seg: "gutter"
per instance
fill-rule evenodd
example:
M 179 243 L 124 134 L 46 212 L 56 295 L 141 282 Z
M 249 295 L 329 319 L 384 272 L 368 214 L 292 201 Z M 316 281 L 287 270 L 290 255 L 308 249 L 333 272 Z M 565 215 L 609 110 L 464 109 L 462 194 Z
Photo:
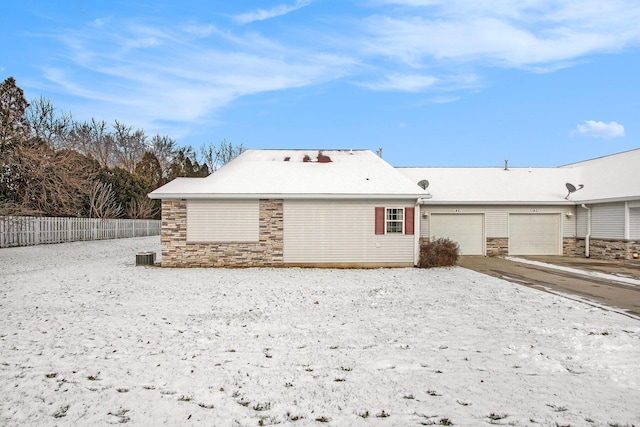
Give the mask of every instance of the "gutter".
M 430 203 L 432 196 L 429 192 L 416 200 L 414 211 L 414 266 L 419 266 L 420 250 L 420 242 L 421 230 L 420 226 L 421 222 L 421 206 Z
M 153 192 L 148 194 L 148 197 L 152 199 L 201 199 L 214 200 L 265 199 L 304 200 L 323 200 L 327 199 L 342 200 L 413 200 L 423 195 L 409 194 L 371 194 L 364 193 L 342 194 L 320 193 L 307 193 L 303 194 L 299 193 L 157 193 Z
M 591 226 L 591 208 L 587 207 L 584 203 L 580 206 L 588 211 L 587 224 L 587 233 L 585 237 L 585 257 L 588 258 L 590 257 L 590 248 Z
M 483 206 L 492 205 L 502 206 L 506 205 L 517 206 L 527 206 L 531 205 L 544 206 L 575 206 L 576 202 L 564 200 L 552 201 L 538 201 L 534 200 L 522 201 L 509 200 L 499 201 L 474 201 L 452 200 L 429 200 L 426 198 L 419 199 L 421 204 L 427 204 L 436 206 L 441 205 L 452 206 L 450 205 L 463 206 L 476 206 L 480 205 Z
M 421 217 L 421 206 L 424 202 L 425 199 L 420 198 L 416 200 L 414 211 L 414 265 L 415 267 L 419 266 L 420 248 L 420 243 L 421 229 L 420 225 Z

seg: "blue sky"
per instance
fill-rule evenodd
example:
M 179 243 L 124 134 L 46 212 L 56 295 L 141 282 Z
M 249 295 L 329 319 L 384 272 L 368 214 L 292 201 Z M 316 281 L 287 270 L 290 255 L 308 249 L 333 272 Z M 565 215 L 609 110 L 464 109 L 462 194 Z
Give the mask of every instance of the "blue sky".
M 512 166 L 555 166 L 640 147 L 640 3 L 636 0 L 491 0 L 285 0 L 81 1 L 32 0 L 12 3 L 0 12 L 0 35 L 3 47 L 0 57 L 0 80 L 13 75 L 29 100 L 43 95 L 62 111 L 71 112 L 76 119 L 118 120 L 152 134 L 167 134 L 182 145 L 226 141 L 252 148 L 383 148 L 383 157 L 395 166 L 501 166 L 506 158 Z

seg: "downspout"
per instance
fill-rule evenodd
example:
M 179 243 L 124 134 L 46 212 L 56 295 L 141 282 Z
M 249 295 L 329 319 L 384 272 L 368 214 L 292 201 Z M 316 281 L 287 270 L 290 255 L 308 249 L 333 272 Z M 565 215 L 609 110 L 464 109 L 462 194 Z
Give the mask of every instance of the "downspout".
M 418 199 L 415 206 L 414 211 L 414 265 L 416 268 L 419 264 L 420 244 L 420 240 L 421 230 L 420 226 L 421 210 L 420 199 Z
M 590 257 L 590 248 L 591 226 L 591 208 L 587 207 L 584 203 L 580 206 L 588 211 L 587 224 L 587 232 L 585 236 L 585 257 L 588 258 Z
M 414 266 L 418 267 L 419 263 L 420 250 L 421 222 L 421 206 L 427 203 L 428 200 L 432 198 L 431 194 L 425 194 L 423 198 L 417 198 L 414 211 Z

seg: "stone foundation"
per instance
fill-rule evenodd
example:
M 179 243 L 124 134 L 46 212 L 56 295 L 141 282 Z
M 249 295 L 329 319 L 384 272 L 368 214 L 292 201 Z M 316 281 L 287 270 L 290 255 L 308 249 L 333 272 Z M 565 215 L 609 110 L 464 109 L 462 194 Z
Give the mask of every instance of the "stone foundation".
M 486 238 L 486 255 L 491 257 L 496 256 L 507 256 L 509 248 L 508 247 L 508 238 Z
M 579 256 L 578 254 L 577 243 L 577 239 L 575 238 L 563 238 L 563 250 L 562 254 L 565 256 L 575 257 Z
M 186 210 L 187 204 L 186 200 L 162 200 L 162 229 L 161 233 L 162 267 L 270 267 L 283 265 L 283 200 L 261 199 L 259 203 L 259 242 L 189 243 L 186 238 L 187 215 Z
M 592 239 L 590 241 L 590 246 L 589 250 L 590 254 L 590 258 L 597 259 L 609 260 L 624 259 L 628 260 L 635 259 L 633 254 L 640 254 L 640 241 L 634 240 L 628 241 L 620 240 Z M 576 239 L 576 256 L 583 257 L 585 256 L 585 238 Z

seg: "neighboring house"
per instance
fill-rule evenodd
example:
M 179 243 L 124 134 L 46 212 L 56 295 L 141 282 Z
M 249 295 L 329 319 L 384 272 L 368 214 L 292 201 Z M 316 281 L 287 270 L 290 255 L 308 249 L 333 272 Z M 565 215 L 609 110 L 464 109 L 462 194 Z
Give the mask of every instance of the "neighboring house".
M 584 184 L 584 188 L 575 193 L 569 198 L 576 202 L 578 249 L 578 255 L 602 259 L 622 259 L 637 258 L 640 251 L 640 148 L 625 152 L 571 164 L 560 168 L 579 170 L 579 183 Z
M 420 240 L 447 237 L 459 243 L 463 255 L 562 255 L 607 258 L 634 258 L 640 249 L 640 158 L 640 149 L 555 168 L 455 168 L 394 168 L 370 151 L 354 150 L 248 150 L 207 178 L 179 178 L 152 192 L 149 197 L 162 200 L 162 265 L 172 267 L 209 266 L 339 266 L 346 267 L 411 266 L 417 263 Z M 569 195 L 567 183 L 578 189 Z
M 577 178 L 576 170 L 553 168 L 498 168 L 398 168 L 416 182 L 422 179 L 428 180 L 432 198 L 422 205 L 420 231 L 422 238 L 446 237 L 458 242 L 462 255 L 574 255 L 576 243 L 576 217 L 575 202 L 565 199 L 568 192 L 564 184 L 576 182 Z

